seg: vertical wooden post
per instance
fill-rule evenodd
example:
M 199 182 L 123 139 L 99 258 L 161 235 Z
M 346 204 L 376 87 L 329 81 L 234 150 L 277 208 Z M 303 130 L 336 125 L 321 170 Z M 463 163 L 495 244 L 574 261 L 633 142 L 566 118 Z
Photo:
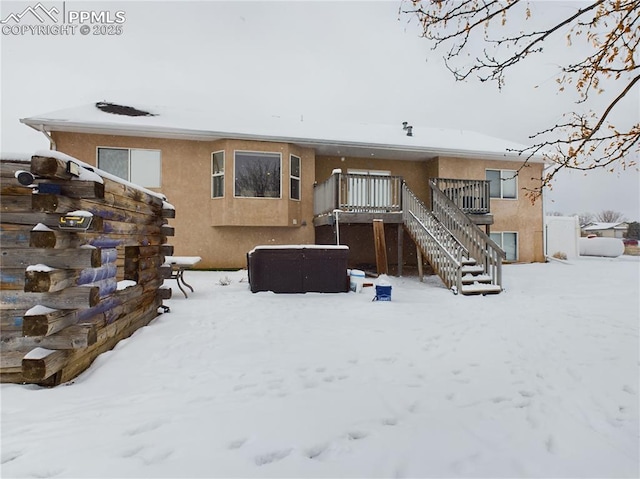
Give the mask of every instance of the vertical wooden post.
M 388 267 L 386 251 L 386 245 L 384 233 L 384 224 L 382 219 L 373 219 L 373 226 L 374 240 L 375 246 L 377 274 L 388 274 Z
M 398 244 L 397 259 L 398 260 L 397 273 L 398 276 L 402 276 L 403 270 L 403 239 L 404 235 L 403 234 L 404 230 L 403 229 L 403 225 L 399 223 L 397 226 L 397 240 Z
M 417 244 L 416 246 L 416 252 L 418 269 L 418 273 L 420 282 L 423 282 L 423 263 L 422 252 L 419 246 Z

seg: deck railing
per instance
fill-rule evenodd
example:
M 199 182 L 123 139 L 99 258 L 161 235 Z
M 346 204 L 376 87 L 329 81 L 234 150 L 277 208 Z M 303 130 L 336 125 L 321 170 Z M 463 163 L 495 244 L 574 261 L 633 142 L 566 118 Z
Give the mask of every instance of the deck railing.
M 469 253 L 463 245 L 448 231 L 442 225 L 405 184 L 402 189 L 403 211 L 403 221 L 410 235 L 425 255 L 429 263 L 448 288 L 455 288 L 460 292 L 462 285 L 462 275 L 461 268 L 463 258 L 469 258 Z
M 346 212 L 401 212 L 401 193 L 402 177 L 398 176 L 358 174 L 344 174 L 340 172 L 335 172 L 324 182 L 314 186 L 314 215 L 318 216 L 331 213 L 336 209 Z
M 439 190 L 443 192 L 456 206 L 464 212 L 470 214 L 485 214 L 490 212 L 490 182 L 486 180 L 469 180 L 463 179 L 433 178 L 434 181 Z
M 484 266 L 486 274 L 492 277 L 492 284 L 502 286 L 502 261 L 506 256 L 505 252 L 485 233 L 455 204 L 441 191 L 434 180 L 430 180 L 432 206 L 431 210 L 436 219 L 461 242 L 469 253 L 470 257 L 475 258 L 478 264 Z

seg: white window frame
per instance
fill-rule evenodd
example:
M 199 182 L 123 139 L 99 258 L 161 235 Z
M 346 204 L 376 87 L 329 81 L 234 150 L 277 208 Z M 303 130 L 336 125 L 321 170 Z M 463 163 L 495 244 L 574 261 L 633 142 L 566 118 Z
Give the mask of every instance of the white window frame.
M 226 159 L 225 150 L 219 150 L 211 153 L 211 172 L 212 176 L 211 183 L 211 198 L 213 199 L 224 198 L 225 194 L 225 179 Z M 218 196 L 214 196 L 214 178 L 218 177 L 222 177 L 222 195 Z M 220 152 L 222 155 L 222 172 L 216 173 L 214 169 L 214 155 L 219 154 Z
M 233 159 L 234 163 L 233 168 L 233 178 L 234 198 L 255 199 L 275 200 L 282 199 L 283 192 L 282 171 L 282 153 L 270 151 L 250 150 L 234 150 L 234 154 Z M 279 196 L 267 196 L 263 197 L 257 196 L 238 196 L 236 189 L 236 176 L 237 174 L 236 161 L 238 153 L 243 154 L 250 154 L 278 155 L 279 161 L 279 182 L 280 186 L 279 191 L 280 192 Z
M 506 258 L 505 261 L 512 262 L 517 262 L 519 257 L 519 235 L 517 231 L 491 231 L 490 235 L 500 235 L 500 242 L 496 241 L 499 247 L 504 250 L 504 234 L 513 234 L 515 238 L 515 258 Z
M 302 185 L 301 181 L 302 169 L 302 164 L 301 157 L 297 155 L 290 154 L 289 174 L 290 172 L 289 193 L 290 199 L 297 201 L 301 200 L 302 193 L 301 189 Z M 294 176 L 292 166 L 293 158 L 295 158 L 298 160 L 298 164 L 299 176 Z M 293 197 L 293 190 L 292 185 L 295 180 L 298 184 L 298 198 Z
M 122 150 L 128 152 L 128 169 L 127 174 L 128 178 L 123 178 L 123 180 L 133 183 L 146 188 L 162 188 L 162 151 L 158 149 L 142 148 L 112 147 L 113 146 L 96 146 L 96 165 L 100 170 L 100 150 Z M 143 184 L 135 181 L 131 177 L 132 168 L 131 155 L 131 151 L 144 151 L 157 152 L 159 157 L 158 185 Z
M 487 176 L 486 172 L 490 171 L 499 172 L 500 180 L 499 179 L 500 196 L 491 196 L 490 194 L 490 199 L 518 200 L 518 175 L 516 170 L 501 169 L 491 168 L 485 168 L 485 180 Z M 515 197 L 504 197 L 504 182 L 508 180 L 513 180 L 515 183 Z

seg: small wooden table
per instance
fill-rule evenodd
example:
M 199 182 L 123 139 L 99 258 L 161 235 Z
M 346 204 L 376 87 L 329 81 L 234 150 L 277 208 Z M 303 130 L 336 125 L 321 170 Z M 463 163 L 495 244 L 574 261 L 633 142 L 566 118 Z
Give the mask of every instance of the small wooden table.
M 199 262 L 201 261 L 201 257 L 197 256 L 165 256 L 165 265 L 171 265 L 171 274 L 170 279 L 175 279 L 179 288 L 187 299 L 188 295 L 182 285 L 188 287 L 193 293 L 194 291 L 193 287 L 184 281 L 184 272 L 186 269 L 190 269 Z

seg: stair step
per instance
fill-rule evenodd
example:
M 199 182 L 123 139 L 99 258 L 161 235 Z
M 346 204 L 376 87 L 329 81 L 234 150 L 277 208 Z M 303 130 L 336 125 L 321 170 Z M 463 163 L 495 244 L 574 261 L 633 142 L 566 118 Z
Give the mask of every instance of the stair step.
M 464 295 L 493 294 L 497 294 L 501 292 L 502 288 L 498 285 L 479 283 L 473 283 L 475 284 L 462 285 L 461 293 Z
M 462 265 L 476 265 L 477 263 L 476 259 L 474 258 L 463 258 L 462 261 Z
M 476 282 L 479 283 L 491 283 L 492 279 L 493 278 L 489 275 L 485 274 L 481 274 L 477 275 L 468 274 L 463 276 L 462 277 L 461 279 L 463 284 L 472 284 Z
M 463 275 L 467 274 L 476 275 L 484 273 L 484 267 L 479 265 L 463 265 L 461 268 L 461 273 L 462 271 Z

